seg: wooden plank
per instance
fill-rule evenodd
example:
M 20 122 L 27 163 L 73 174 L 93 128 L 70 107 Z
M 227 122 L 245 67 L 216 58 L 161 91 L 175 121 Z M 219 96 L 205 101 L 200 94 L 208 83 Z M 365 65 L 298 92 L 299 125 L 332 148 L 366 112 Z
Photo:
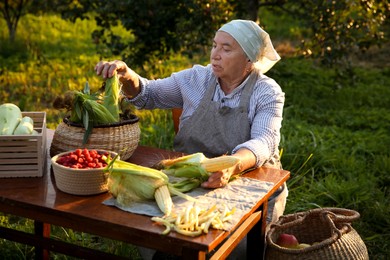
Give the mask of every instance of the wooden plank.
M 40 151 L 38 151 L 38 147 L 35 147 L 35 150 L 30 147 L 31 148 L 24 147 L 19 148 L 21 149 L 25 149 L 25 151 L 18 151 L 6 149 L 0 149 L 0 158 L 12 159 L 13 158 L 30 158 L 35 157 L 36 159 L 39 152 L 40 154 Z
M 72 244 L 62 241 L 49 238 L 36 234 L 32 234 L 24 232 L 3 227 L 0 227 L 0 237 L 9 240 L 25 244 L 32 246 L 37 247 L 42 250 L 52 251 L 83 259 L 129 259 L 124 257 L 123 257 L 101 251 L 85 247 Z M 37 256 L 37 259 L 47 259 L 44 254 L 40 254 L 42 255 Z
M 16 158 L 17 159 L 10 158 L 4 159 L 6 160 L 0 159 L 0 165 L 5 165 L 18 166 L 24 164 L 31 164 L 33 165 L 38 164 L 38 156 L 37 154 L 35 158 Z

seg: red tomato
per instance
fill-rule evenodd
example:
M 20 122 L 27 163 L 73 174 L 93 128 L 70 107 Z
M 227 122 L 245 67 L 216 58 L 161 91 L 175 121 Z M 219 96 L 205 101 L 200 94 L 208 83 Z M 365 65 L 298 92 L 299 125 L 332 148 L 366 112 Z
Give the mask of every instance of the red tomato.
M 108 156 L 108 152 L 104 152 L 101 154 L 96 150 L 92 149 L 91 151 L 85 148 L 83 149 L 77 149 L 73 152 L 69 152 L 69 153 L 62 156 L 57 159 L 57 163 L 58 163 L 64 166 L 77 169 L 98 168 L 102 168 L 106 166 L 107 164 L 104 160 L 102 155 Z
M 75 152 L 78 157 L 81 157 L 82 153 L 82 150 L 80 149 L 76 149 L 76 151 Z

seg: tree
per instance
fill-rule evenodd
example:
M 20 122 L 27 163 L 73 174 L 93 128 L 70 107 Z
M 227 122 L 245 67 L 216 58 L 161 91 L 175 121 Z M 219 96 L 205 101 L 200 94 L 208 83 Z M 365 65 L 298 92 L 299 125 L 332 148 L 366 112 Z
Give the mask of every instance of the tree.
M 388 15 L 389 17 L 390 5 L 387 0 L 289 0 L 244 0 L 235 4 L 234 9 L 238 16 L 256 21 L 259 17 L 258 13 L 260 9 L 271 8 L 293 17 L 300 22 L 306 37 L 300 41 L 303 43 L 301 47 L 302 54 L 315 58 L 319 58 L 323 64 L 330 66 L 341 63 L 344 65 L 349 63 L 350 55 L 357 51 L 365 51 L 374 45 L 381 44 L 385 39 L 384 26 Z
M 6 22 L 9 34 L 9 39 L 11 42 L 15 41 L 16 34 L 18 25 L 20 18 L 28 13 L 36 14 L 39 13 L 44 13 L 50 11 L 56 11 L 56 7 L 60 4 L 57 2 L 62 0 L 4 0 L 0 2 L 0 11 L 2 16 Z
M 15 39 L 16 33 L 19 20 L 21 16 L 25 14 L 24 11 L 31 1 L 32 0 L 5 0 L 1 2 L 0 3 L 0 10 L 2 15 L 6 22 L 9 34 L 9 39 L 12 43 Z
M 387 0 L 355 0 L 351 1 L 345 0 L 330 1 L 316 0 L 301 0 L 299 1 L 289 1 L 283 8 L 290 11 L 296 18 L 300 20 L 305 28 L 308 28 L 308 34 L 307 38 L 303 40 L 302 50 L 304 55 L 320 58 L 323 64 L 331 66 L 341 63 L 348 66 L 350 55 L 357 51 L 367 51 L 371 46 L 381 44 L 385 39 L 384 26 L 390 10 L 390 5 Z
M 384 26 L 390 10 L 390 5 L 387 0 L 245 0 L 241 1 L 225 0 L 118 0 L 114 2 L 94 0 L 23 0 L 5 0 L 0 5 L 1 12 L 6 16 L 5 10 L 20 10 L 13 15 L 18 19 L 10 20 L 10 31 L 16 32 L 17 21 L 23 13 L 16 3 L 26 6 L 28 1 L 34 1 L 27 10 L 31 12 L 45 9 L 61 12 L 63 18 L 74 21 L 79 18 L 84 19 L 94 18 L 99 28 L 93 32 L 92 36 L 96 43 L 101 44 L 99 50 L 103 50 L 101 55 L 107 55 L 107 49 L 114 55 L 120 55 L 132 66 L 141 66 L 151 60 L 167 58 L 171 53 L 181 52 L 191 56 L 211 45 L 211 40 L 215 32 L 223 23 L 234 18 L 248 19 L 258 21 L 260 10 L 272 8 L 284 15 L 292 16 L 296 20 L 300 22 L 302 30 L 305 34 L 302 40 L 302 54 L 320 59 L 322 63 L 331 66 L 348 61 L 350 55 L 358 50 L 364 51 L 374 45 L 379 44 L 385 40 Z M 114 28 L 118 23 L 123 26 L 133 35 L 131 39 L 116 34 Z M 105 50 L 101 46 L 106 46 Z
M 248 0 L 240 1 L 230 0 L 231 4 L 234 6 L 234 10 L 236 14 L 236 16 L 241 18 L 242 19 L 247 19 L 252 20 L 259 23 L 259 9 L 264 8 L 274 8 L 274 7 L 283 9 L 283 6 L 286 4 L 287 0 L 268 0 L 264 1 L 258 0 Z
M 118 0 L 113 4 L 107 1 L 81 0 L 69 8 L 64 0 L 61 11 L 64 18 L 74 20 L 78 18 L 88 19 L 91 12 L 96 13 L 95 20 L 100 28 L 92 33 L 97 42 L 102 42 L 109 47 L 113 54 L 120 54 L 132 67 L 141 65 L 155 57 L 163 59 L 173 52 L 179 52 L 183 50 L 189 50 L 185 53 L 191 56 L 194 52 L 202 50 L 206 46 L 210 46 L 212 36 L 220 26 L 232 17 L 233 12 L 226 0 L 215 1 L 201 0 L 184 0 L 180 1 L 164 0 L 149 0 L 139 1 L 135 0 L 123 1 Z M 112 29 L 119 23 L 135 36 L 130 42 L 123 41 L 123 37 L 115 34 Z

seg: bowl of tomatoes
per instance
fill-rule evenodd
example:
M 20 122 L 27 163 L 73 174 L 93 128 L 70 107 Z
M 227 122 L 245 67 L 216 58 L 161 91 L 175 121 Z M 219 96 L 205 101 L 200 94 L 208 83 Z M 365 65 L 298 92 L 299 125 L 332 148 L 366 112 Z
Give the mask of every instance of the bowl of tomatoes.
M 60 153 L 51 158 L 51 163 L 57 188 L 64 192 L 75 195 L 93 195 L 103 193 L 108 191 L 108 187 L 107 185 L 109 173 L 104 170 L 110 160 L 114 158 L 117 154 L 116 152 L 105 150 L 101 150 L 82 148 Z

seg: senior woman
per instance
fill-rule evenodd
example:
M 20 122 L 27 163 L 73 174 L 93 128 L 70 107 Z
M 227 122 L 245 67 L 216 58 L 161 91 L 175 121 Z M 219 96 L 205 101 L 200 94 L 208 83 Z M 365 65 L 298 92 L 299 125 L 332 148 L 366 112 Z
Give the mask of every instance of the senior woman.
M 278 148 L 280 140 L 280 132 L 284 102 L 284 94 L 278 84 L 272 79 L 264 75 L 280 58 L 273 46 L 268 34 L 253 21 L 243 20 L 234 20 L 222 26 L 216 33 L 213 42 L 210 57 L 210 63 L 206 66 L 196 65 L 191 68 L 175 73 L 165 79 L 149 80 L 141 77 L 128 67 L 123 61 L 99 62 L 95 68 L 96 72 L 104 78 L 112 77 L 116 70 L 122 85 L 122 93 L 126 96 L 127 100 L 139 109 L 169 108 L 183 108 L 180 120 L 179 130 L 174 140 L 174 149 L 186 153 L 202 152 L 209 157 L 213 157 L 228 154 L 238 157 L 241 161 L 240 165 L 224 171 L 213 173 L 206 182 L 201 185 L 205 188 L 215 188 L 224 186 L 232 175 L 237 174 L 247 169 L 264 165 L 271 167 L 281 168 Z M 284 211 L 287 194 L 287 189 L 284 185 L 269 202 L 268 222 L 274 222 Z

